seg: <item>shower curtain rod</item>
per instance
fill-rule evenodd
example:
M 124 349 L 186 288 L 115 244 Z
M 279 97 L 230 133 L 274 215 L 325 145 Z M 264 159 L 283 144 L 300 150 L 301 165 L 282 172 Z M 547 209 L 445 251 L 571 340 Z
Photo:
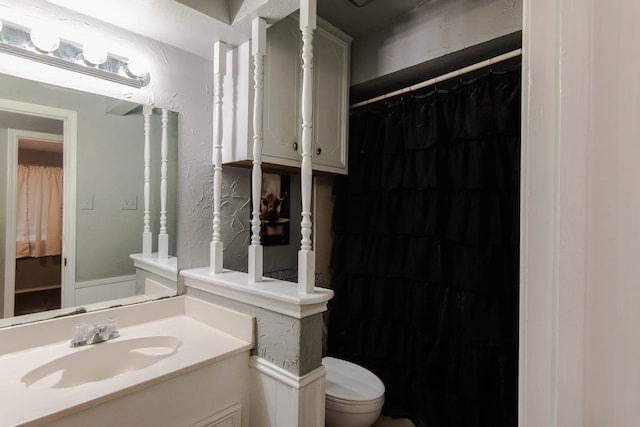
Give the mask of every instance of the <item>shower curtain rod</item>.
M 362 106 L 389 98 L 394 96 L 413 91 L 462 75 L 512 58 L 521 55 L 523 49 L 519 48 L 512 51 L 479 62 L 442 75 L 392 92 L 353 104 L 349 107 L 352 108 Z

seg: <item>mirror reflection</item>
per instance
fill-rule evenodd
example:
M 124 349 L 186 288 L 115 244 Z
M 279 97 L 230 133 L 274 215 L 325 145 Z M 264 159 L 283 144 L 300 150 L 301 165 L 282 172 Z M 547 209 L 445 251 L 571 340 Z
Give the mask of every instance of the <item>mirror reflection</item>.
M 0 270 L 2 326 L 67 314 L 76 310 L 90 310 L 176 294 L 177 169 L 178 119 L 177 114 L 101 96 L 0 74 L 0 177 Z M 143 232 L 151 235 L 151 244 L 143 255 Z M 166 248 L 158 252 L 158 240 L 167 241 Z

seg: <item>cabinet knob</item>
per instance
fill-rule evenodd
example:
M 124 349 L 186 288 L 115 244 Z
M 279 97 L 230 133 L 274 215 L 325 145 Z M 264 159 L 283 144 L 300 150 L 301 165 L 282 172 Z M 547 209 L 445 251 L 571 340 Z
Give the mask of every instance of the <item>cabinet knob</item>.
M 316 151 L 316 155 L 320 155 L 322 151 L 322 150 L 321 148 L 317 148 Z
M 296 152 L 298 149 L 298 144 L 297 142 L 293 142 L 292 145 L 293 148 Z

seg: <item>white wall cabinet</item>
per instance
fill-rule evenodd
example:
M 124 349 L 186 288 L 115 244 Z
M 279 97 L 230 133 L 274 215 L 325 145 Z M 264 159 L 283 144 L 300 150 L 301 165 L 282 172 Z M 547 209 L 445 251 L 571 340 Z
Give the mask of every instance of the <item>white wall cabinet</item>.
M 292 15 L 276 23 L 267 29 L 267 50 L 264 59 L 264 82 L 263 141 L 262 163 L 268 166 L 299 168 L 301 160 L 301 125 L 300 108 L 302 83 L 301 52 L 302 44 L 297 15 Z M 347 174 L 347 140 L 349 75 L 350 55 L 350 37 L 318 19 L 318 28 L 314 31 L 313 44 L 313 61 L 314 71 L 313 94 L 313 170 L 341 174 Z M 235 48 L 228 53 L 224 92 L 224 116 L 223 163 L 249 166 L 253 159 L 253 60 L 250 49 L 250 41 Z

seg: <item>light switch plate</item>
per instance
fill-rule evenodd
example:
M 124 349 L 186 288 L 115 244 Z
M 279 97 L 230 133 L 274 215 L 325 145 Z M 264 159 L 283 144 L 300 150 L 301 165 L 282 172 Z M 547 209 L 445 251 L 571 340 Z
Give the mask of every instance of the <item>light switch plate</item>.
M 136 210 L 137 208 L 137 195 L 135 194 L 122 194 L 121 197 L 121 210 Z
M 93 210 L 94 206 L 94 196 L 95 195 L 91 194 L 80 198 L 80 209 L 83 210 Z

